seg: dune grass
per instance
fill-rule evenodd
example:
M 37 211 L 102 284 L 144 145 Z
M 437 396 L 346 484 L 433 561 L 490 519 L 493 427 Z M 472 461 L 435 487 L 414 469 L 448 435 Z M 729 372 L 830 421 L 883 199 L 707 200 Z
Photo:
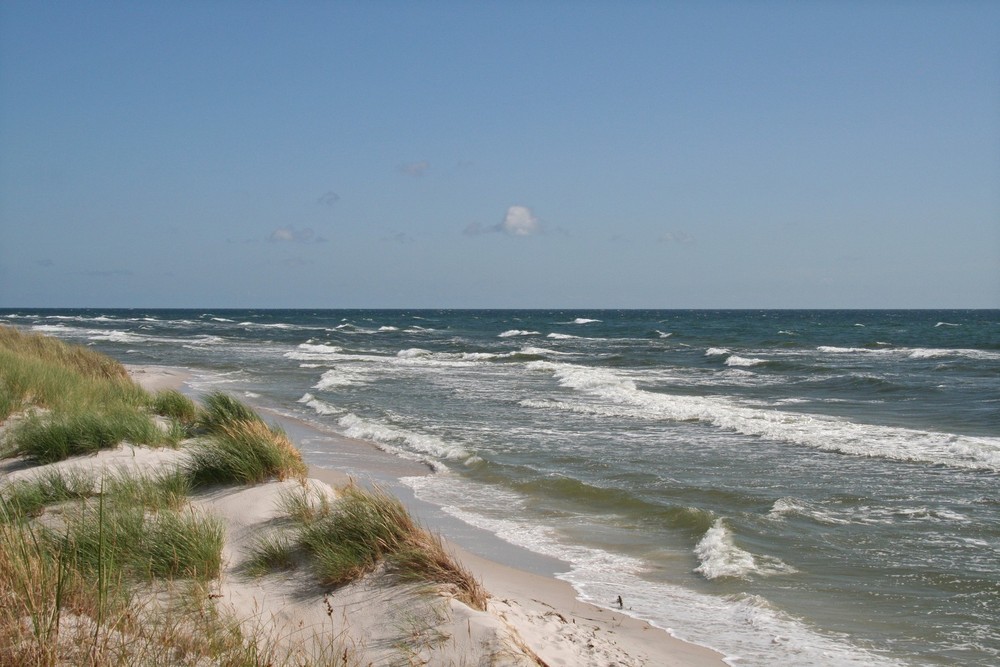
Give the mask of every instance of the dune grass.
M 352 483 L 338 489 L 338 498 L 333 502 L 306 489 L 284 496 L 282 503 L 285 514 L 294 524 L 292 543 L 272 538 L 257 544 L 251 552 L 251 569 L 256 572 L 287 567 L 294 561 L 293 548 L 301 551 L 308 559 L 317 578 L 323 585 L 337 587 L 355 580 L 374 570 L 382 563 L 386 563 L 394 574 L 404 579 L 449 587 L 458 599 L 479 610 L 485 610 L 487 593 L 480 583 L 447 552 L 439 538 L 417 524 L 398 499 L 379 488 L 368 490 Z
M 281 429 L 267 425 L 255 411 L 231 396 L 219 392 L 206 396 L 204 409 L 198 425 L 208 433 L 193 448 L 186 470 L 194 486 L 207 486 L 221 484 L 255 484 L 274 478 L 281 480 L 291 478 L 303 480 L 307 469 L 298 451 Z

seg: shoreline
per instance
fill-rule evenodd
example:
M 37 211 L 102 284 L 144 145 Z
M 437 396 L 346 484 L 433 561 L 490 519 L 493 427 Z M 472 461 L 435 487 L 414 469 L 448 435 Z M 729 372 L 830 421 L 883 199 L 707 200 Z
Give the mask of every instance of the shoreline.
M 635 617 L 583 601 L 571 584 L 554 575 L 569 566 L 561 561 L 520 548 L 478 528 L 468 527 L 481 538 L 489 539 L 495 551 L 488 556 L 476 553 L 442 533 L 446 548 L 481 581 L 491 597 L 487 612 L 513 630 L 542 665 L 662 665 L 666 667 L 725 665 L 724 657 L 715 650 L 674 637 L 670 632 Z M 340 486 L 354 478 L 378 484 L 393 483 L 392 487 L 403 487 L 398 480 L 404 476 L 433 474 L 423 463 L 399 458 L 369 442 L 315 429 L 312 425 L 255 405 L 283 425 L 291 425 L 289 435 L 301 451 L 303 438 L 321 437 L 334 447 L 331 456 L 346 454 L 346 467 L 309 466 L 309 478 L 330 487 Z M 149 390 L 174 389 L 197 393 L 186 384 L 193 374 L 180 367 L 145 365 L 125 365 L 134 379 Z M 426 512 L 413 515 L 431 531 L 440 534 L 459 519 L 446 518 L 428 522 Z M 249 599 L 259 618 L 268 605 L 252 591 L 242 591 L 234 597 Z M 249 525 L 240 514 L 252 512 L 230 502 L 226 522 Z M 410 508 L 413 502 L 429 505 L 393 488 L 392 493 L 412 497 L 400 499 Z M 270 609 L 274 621 L 285 614 Z M 250 494 L 256 487 L 251 487 L 236 495 Z M 312 612 L 313 624 L 320 621 Z

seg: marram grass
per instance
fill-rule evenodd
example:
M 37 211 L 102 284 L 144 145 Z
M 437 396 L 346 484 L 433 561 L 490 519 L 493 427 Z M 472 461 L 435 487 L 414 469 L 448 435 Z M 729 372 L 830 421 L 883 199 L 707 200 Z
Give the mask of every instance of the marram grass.
M 480 583 L 446 551 L 440 539 L 416 523 L 398 499 L 378 488 L 370 491 L 352 483 L 339 489 L 337 501 L 329 502 L 305 489 L 283 498 L 282 504 L 288 516 L 296 523 L 294 545 L 308 557 L 317 578 L 324 585 L 336 587 L 360 578 L 385 562 L 396 575 L 404 579 L 450 587 L 457 598 L 477 609 L 485 609 L 487 593 Z M 256 571 L 267 570 L 268 563 L 280 560 L 283 566 L 292 559 L 285 544 L 279 557 L 274 554 L 277 545 L 272 541 L 251 551 L 251 562 Z

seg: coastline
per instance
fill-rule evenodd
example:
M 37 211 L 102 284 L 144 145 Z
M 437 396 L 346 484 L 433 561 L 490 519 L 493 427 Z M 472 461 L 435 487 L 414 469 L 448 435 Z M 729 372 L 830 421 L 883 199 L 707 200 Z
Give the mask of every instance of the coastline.
M 539 556 L 531 559 L 535 567 L 523 570 L 521 558 L 505 564 L 472 552 L 443 536 L 447 549 L 482 582 L 491 597 L 485 616 L 457 614 L 472 640 L 474 626 L 491 636 L 498 634 L 544 665 L 649 665 L 705 667 L 726 664 L 718 652 L 680 639 L 640 619 L 582 601 L 570 584 L 553 576 L 551 559 Z M 415 594 L 396 591 L 412 609 L 403 613 L 397 607 L 400 600 L 383 599 L 386 591 L 380 591 L 371 605 L 372 593 L 352 584 L 329 595 L 292 590 L 298 586 L 290 581 L 254 585 L 224 583 L 223 598 L 242 618 L 272 624 L 271 632 L 299 642 L 304 629 L 325 627 L 337 616 L 351 619 L 350 627 L 335 623 L 325 632 L 361 635 L 350 639 L 353 644 L 383 641 L 377 629 L 400 613 L 432 614 Z M 368 482 L 431 472 L 422 464 L 397 458 L 371 443 L 325 432 L 321 435 L 347 454 L 345 468 L 309 466 L 309 483 L 329 492 L 356 477 Z M 233 567 L 240 560 L 237 545 L 250 539 L 255 530 L 273 518 L 273 502 L 285 482 L 273 482 L 235 491 L 228 490 L 203 503 L 207 510 L 223 516 L 230 536 L 225 556 Z M 183 368 L 146 365 L 126 365 L 133 378 L 149 390 L 182 389 L 191 375 Z M 476 650 L 475 646 L 453 641 L 452 651 L 437 656 L 432 664 L 464 663 Z M 455 613 L 439 632 L 457 637 Z M 312 426 L 299 421 L 290 434 L 299 447 L 300 429 L 311 430 Z M 520 549 L 512 546 L 499 552 L 510 556 Z M 440 533 L 443 526 L 431 524 L 427 528 Z M 268 413 L 285 423 L 288 418 Z M 385 462 L 380 471 L 370 468 Z

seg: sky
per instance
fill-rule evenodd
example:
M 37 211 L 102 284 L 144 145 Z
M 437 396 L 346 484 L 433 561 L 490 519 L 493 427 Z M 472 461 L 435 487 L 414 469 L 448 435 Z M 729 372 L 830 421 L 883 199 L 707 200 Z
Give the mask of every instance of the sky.
M 0 307 L 429 308 L 1000 308 L 1000 2 L 729 2 L 609 1 L 371 2 L 65 2 L 8 0 L 0 4 Z

